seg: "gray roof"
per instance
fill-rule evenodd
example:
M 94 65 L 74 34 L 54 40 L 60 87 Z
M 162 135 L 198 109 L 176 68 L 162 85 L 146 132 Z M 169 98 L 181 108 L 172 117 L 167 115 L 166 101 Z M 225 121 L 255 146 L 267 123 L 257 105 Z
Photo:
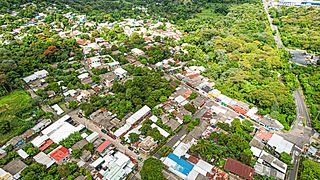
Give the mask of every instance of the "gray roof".
M 14 175 L 18 174 L 24 169 L 28 166 L 27 165 L 19 159 L 17 158 L 15 159 L 7 164 L 7 165 L 4 166 L 3 169 L 8 172 L 12 175 Z

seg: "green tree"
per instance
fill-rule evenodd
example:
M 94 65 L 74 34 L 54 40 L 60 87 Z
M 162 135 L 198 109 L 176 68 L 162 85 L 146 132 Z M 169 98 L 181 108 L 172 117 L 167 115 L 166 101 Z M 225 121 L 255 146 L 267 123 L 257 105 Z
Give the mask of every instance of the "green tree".
M 138 141 L 139 139 L 139 135 L 135 133 L 130 133 L 129 135 L 129 139 L 131 143 L 134 143 Z
M 289 165 L 290 165 L 292 160 L 292 156 L 289 154 L 285 152 L 281 152 L 283 153 L 280 153 L 280 160 L 284 162 Z
M 162 173 L 163 168 L 164 166 L 161 161 L 152 157 L 150 157 L 146 160 L 145 160 L 141 170 L 140 173 L 142 180 L 163 180 L 165 179 Z

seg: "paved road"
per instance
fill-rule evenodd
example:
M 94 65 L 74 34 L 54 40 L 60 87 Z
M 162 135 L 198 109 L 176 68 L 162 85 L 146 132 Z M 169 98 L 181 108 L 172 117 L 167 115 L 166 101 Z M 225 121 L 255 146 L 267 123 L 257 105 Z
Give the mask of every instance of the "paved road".
M 122 152 L 130 156 L 134 159 L 136 159 L 139 157 L 143 159 L 142 161 L 138 161 L 139 165 L 139 167 L 142 167 L 143 163 L 143 161 L 147 158 L 145 155 L 141 154 L 139 156 L 132 151 L 129 150 L 128 147 L 121 144 L 121 140 L 117 139 L 114 139 L 109 136 L 108 135 L 101 132 L 101 128 L 97 126 L 91 121 L 83 117 L 82 118 L 78 117 L 78 111 L 77 109 L 68 113 L 72 118 L 74 120 L 81 124 L 85 125 L 85 127 L 92 131 L 98 132 L 101 137 L 112 142 L 115 147 Z
M 289 173 L 287 177 L 288 180 L 295 180 L 297 179 L 298 167 L 299 169 L 300 156 L 299 156 L 301 152 L 301 150 L 295 146 L 293 148 L 293 162 L 294 166 L 290 171 L 289 169 Z
M 295 98 L 295 103 L 297 107 L 297 115 L 298 123 L 300 123 L 304 121 L 305 120 L 307 128 L 308 127 L 312 127 L 311 123 L 311 119 L 310 119 L 306 105 L 304 101 L 304 98 L 302 93 L 300 89 L 298 88 L 293 92 L 294 100 Z M 296 126 L 296 123 L 295 124 Z
M 312 128 L 311 122 L 306 105 L 304 101 L 304 98 L 302 93 L 300 89 L 298 87 L 293 93 L 294 98 L 295 100 L 297 115 L 296 120 L 293 124 L 292 128 L 291 129 L 288 133 L 284 134 L 283 135 L 285 139 L 292 142 L 296 145 L 293 149 L 293 165 L 294 165 L 292 169 L 288 171 L 288 174 L 287 179 L 290 180 L 296 180 L 299 167 L 299 165 L 301 150 L 306 143 L 307 145 L 310 141 L 310 137 L 314 134 L 314 132 Z M 305 126 L 303 126 L 303 122 L 306 122 Z
M 263 2 L 264 8 L 267 14 L 268 19 L 270 26 L 273 31 L 276 31 L 275 35 L 274 33 L 274 38 L 278 48 L 282 48 L 283 47 L 281 39 L 279 33 L 277 26 L 272 24 L 273 20 L 269 13 L 268 12 L 268 2 L 265 0 L 263 0 Z

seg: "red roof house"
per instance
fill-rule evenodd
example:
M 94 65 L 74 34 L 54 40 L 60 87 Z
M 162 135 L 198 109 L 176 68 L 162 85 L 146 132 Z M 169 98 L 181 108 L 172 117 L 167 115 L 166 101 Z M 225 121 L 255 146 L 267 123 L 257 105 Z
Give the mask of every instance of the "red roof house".
M 70 151 L 66 148 L 64 146 L 60 146 L 58 147 L 49 154 L 49 156 L 55 160 L 58 164 L 61 164 L 67 160 L 70 154 Z
M 102 153 L 104 153 L 105 150 L 112 146 L 112 142 L 108 140 L 104 141 L 97 149 L 97 152 Z
M 54 143 L 51 139 L 49 139 L 45 141 L 45 143 L 40 146 L 39 149 L 42 151 L 46 150 L 50 145 Z
M 224 167 L 224 169 L 237 175 L 248 180 L 252 180 L 253 178 L 254 173 L 254 169 L 236 160 L 229 158 L 228 158 Z

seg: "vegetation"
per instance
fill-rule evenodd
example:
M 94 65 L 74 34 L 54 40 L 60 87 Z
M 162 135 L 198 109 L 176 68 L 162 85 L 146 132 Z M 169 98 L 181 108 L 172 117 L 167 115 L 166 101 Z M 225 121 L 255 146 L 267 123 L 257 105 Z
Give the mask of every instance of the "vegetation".
M 21 174 L 21 179 L 24 180 L 28 180 L 32 179 L 36 180 L 49 179 L 73 179 L 81 175 L 83 175 L 88 179 L 92 179 L 92 178 L 91 174 L 87 171 L 86 171 L 84 167 L 80 168 L 78 168 L 77 164 L 73 163 L 69 163 L 61 165 L 54 165 L 47 169 L 46 166 L 38 163 L 33 163 L 22 171 Z
M 67 148 L 71 148 L 75 143 L 81 140 L 82 140 L 81 134 L 78 132 L 76 132 L 72 134 L 67 138 L 61 141 L 60 144 L 61 145 Z
M 313 67 L 314 66 L 301 67 L 297 65 L 293 65 L 293 71 L 298 77 L 298 78 L 301 83 L 304 93 L 307 104 L 309 108 L 309 112 L 311 113 L 312 125 L 312 126 L 316 131 L 320 132 L 320 85 L 319 87 L 320 79 L 320 67 L 317 66 Z
M 285 152 L 281 152 L 283 153 L 280 153 L 280 160 L 284 162 L 289 165 L 290 165 L 292 160 L 292 156 L 289 154 Z
M 227 124 L 223 123 L 218 124 L 218 126 L 227 132 L 216 132 L 212 133 L 208 139 L 202 139 L 198 140 L 197 144 L 192 146 L 189 151 L 195 155 L 199 155 L 206 160 L 210 162 L 213 158 L 217 163 L 221 160 L 228 157 L 236 159 L 247 165 L 252 165 L 252 160 L 253 154 L 250 149 L 249 143 L 253 137 L 247 134 L 251 133 L 253 129 L 252 123 L 241 123 L 239 119 L 235 119 L 231 124 L 231 127 Z
M 27 118 L 31 116 L 34 109 L 34 105 L 32 100 L 30 96 L 24 91 L 20 90 L 16 90 L 6 96 L 0 98 L 0 144 L 2 144 L 14 136 L 22 133 L 33 126 L 37 122 L 32 118 L 27 120 Z
M 297 48 L 302 49 L 318 54 L 320 53 L 320 37 L 319 33 L 320 29 L 320 18 L 318 15 L 320 12 L 319 8 L 310 8 L 302 7 L 304 8 L 290 7 L 284 7 L 279 8 L 274 8 L 270 9 L 270 14 L 274 19 L 273 23 L 279 27 L 280 32 L 282 40 L 285 46 L 292 48 Z
M 140 173 L 142 180 L 163 180 L 165 179 L 162 173 L 163 167 L 164 166 L 161 161 L 152 157 L 150 157 L 146 160 L 145 160 L 142 168 L 140 172 Z
M 312 180 L 313 179 L 319 179 L 320 177 L 320 163 L 315 162 L 309 159 L 302 159 L 301 161 L 300 168 L 298 169 L 302 169 L 298 172 L 300 172 L 300 179 Z
M 153 128 L 150 126 L 154 123 L 152 121 L 148 119 L 148 120 L 143 121 L 142 126 L 139 130 L 141 131 L 141 135 L 150 136 L 156 141 L 160 141 L 164 139 L 164 138 L 161 134 L 157 128 Z
M 161 156 L 164 157 L 168 156 L 172 151 L 173 153 L 173 149 L 171 147 L 167 146 L 162 146 L 157 153 Z
M 133 78 L 128 80 L 123 84 L 122 84 L 117 81 L 116 80 L 112 87 L 112 91 L 116 95 L 108 95 L 103 97 L 99 96 L 92 96 L 89 103 L 83 103 L 79 106 L 85 113 L 85 115 L 89 115 L 96 110 L 101 107 L 105 107 L 115 113 L 116 113 L 118 118 L 123 118 L 126 114 L 130 112 L 134 112 L 140 109 L 144 105 L 148 105 L 149 107 L 153 107 L 160 103 L 160 98 L 164 96 L 168 98 L 174 90 L 174 87 L 170 86 L 169 82 L 162 77 L 160 72 L 147 69 L 148 68 L 140 68 L 131 66 L 127 66 L 127 70 L 133 75 Z
M 139 135 L 135 133 L 130 133 L 129 135 L 129 139 L 131 143 L 134 143 L 138 141 L 139 139 Z
M 196 120 L 191 121 L 188 125 L 186 129 L 188 132 L 192 131 L 196 126 L 200 125 L 200 119 L 198 118 L 194 119 Z

